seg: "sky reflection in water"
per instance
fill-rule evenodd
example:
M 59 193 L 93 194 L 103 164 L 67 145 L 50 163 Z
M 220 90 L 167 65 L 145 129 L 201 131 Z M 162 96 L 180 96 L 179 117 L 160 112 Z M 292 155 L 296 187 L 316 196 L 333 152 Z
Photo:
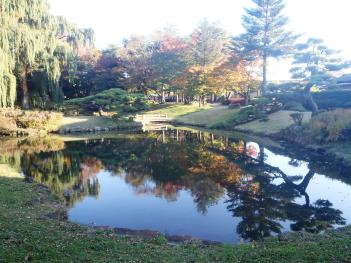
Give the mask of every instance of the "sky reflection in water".
M 320 162 L 320 158 L 308 156 L 308 160 L 300 160 L 296 158 L 300 154 L 277 152 L 260 146 L 253 142 L 245 142 L 239 139 L 230 139 L 212 134 L 195 131 L 172 130 L 165 132 L 154 132 L 111 139 L 69 142 L 57 149 L 47 146 L 48 142 L 43 143 L 45 150 L 24 151 L 12 156 L 2 155 L 3 159 L 26 174 L 47 185 L 53 190 L 66 197 L 70 220 L 81 223 L 141 230 L 145 229 L 158 231 L 171 235 L 189 235 L 197 238 L 232 243 L 242 240 L 255 240 L 289 230 L 301 230 L 317 232 L 350 222 L 351 216 L 351 179 L 347 169 L 337 164 Z

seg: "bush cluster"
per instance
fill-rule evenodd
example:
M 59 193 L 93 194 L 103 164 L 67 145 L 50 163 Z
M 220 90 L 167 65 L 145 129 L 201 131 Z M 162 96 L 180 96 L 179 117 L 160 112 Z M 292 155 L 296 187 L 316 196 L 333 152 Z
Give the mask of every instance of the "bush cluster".
M 250 105 L 243 107 L 237 112 L 234 113 L 230 119 L 223 122 L 216 123 L 210 127 L 213 128 L 221 128 L 228 129 L 238 125 L 259 119 L 259 120 L 266 121 L 267 119 L 267 115 L 271 113 L 275 112 L 281 109 L 282 105 L 281 103 L 275 100 L 262 97 L 264 98 L 259 98 L 252 100 Z
M 304 130 L 306 134 L 316 142 L 331 142 L 342 141 L 346 140 L 351 139 L 351 109 L 340 109 L 336 110 L 322 113 L 312 118 L 309 124 L 307 124 Z
M 4 135 L 13 133 L 21 129 L 25 129 L 44 130 L 49 132 L 55 130 L 59 121 L 62 117 L 61 113 L 45 111 L 26 111 L 15 109 L 2 109 L 0 112 L 0 129 Z
M 315 93 L 314 92 L 313 96 L 319 108 L 322 109 L 328 110 L 338 108 L 351 108 L 351 90 L 334 90 L 332 91 L 327 91 Z
M 149 108 L 151 103 L 147 99 L 145 95 L 141 94 L 131 94 L 121 89 L 116 88 L 104 91 L 98 94 L 91 96 L 69 100 L 64 103 L 65 112 L 67 113 L 71 112 L 86 113 L 91 113 L 96 112 L 100 109 L 104 111 L 116 112 L 121 113 L 133 113 L 138 111 L 145 110 Z
M 338 108 L 351 108 L 351 90 L 328 90 L 330 91 L 325 91 L 312 93 L 312 95 L 320 110 L 330 110 Z M 283 104 L 283 109 L 287 110 L 302 111 L 306 111 L 305 103 L 305 99 L 303 93 L 304 92 L 286 92 L 288 93 L 274 94 L 269 95 L 270 98 L 275 98 Z
M 280 132 L 278 136 L 282 138 L 298 144 L 321 144 L 337 142 L 342 142 L 351 140 L 351 109 L 340 109 L 321 113 L 313 117 L 310 122 L 301 126 L 299 125 L 294 125 Z

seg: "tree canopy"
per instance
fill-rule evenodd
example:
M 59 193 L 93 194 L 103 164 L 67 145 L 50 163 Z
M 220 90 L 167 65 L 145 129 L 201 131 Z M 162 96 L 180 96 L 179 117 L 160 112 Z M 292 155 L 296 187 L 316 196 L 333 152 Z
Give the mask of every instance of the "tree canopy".
M 305 82 L 305 88 L 304 88 L 306 99 L 306 104 L 314 113 L 318 112 L 318 105 L 314 101 L 311 95 L 311 88 L 314 86 L 320 86 L 325 84 L 333 78 L 332 73 L 339 71 L 349 66 L 349 63 L 340 58 L 339 51 L 330 49 L 325 45 L 323 39 L 310 38 L 305 43 L 297 44 L 296 47 L 296 52 L 294 56 L 293 66 L 290 71 L 292 74 L 292 78 L 301 80 Z
M 35 0 L 31 1 L 25 0 L 0 0 L 0 7 L 1 31 L 0 36 L 0 85 L 1 107 L 14 107 L 17 93 L 21 98 L 23 108 L 29 108 L 30 92 L 38 93 L 41 98 L 48 98 L 49 101 L 58 101 L 63 99 L 62 91 L 59 88 L 59 83 L 63 67 L 70 66 L 68 62 L 72 57 L 79 46 L 85 45 L 93 43 L 93 32 L 89 29 L 80 29 L 68 22 L 62 17 L 55 17 L 50 14 L 48 3 L 44 0 Z M 35 92 L 29 82 L 29 78 L 34 78 L 40 74 L 40 85 Z M 17 85 L 21 88 L 16 90 Z

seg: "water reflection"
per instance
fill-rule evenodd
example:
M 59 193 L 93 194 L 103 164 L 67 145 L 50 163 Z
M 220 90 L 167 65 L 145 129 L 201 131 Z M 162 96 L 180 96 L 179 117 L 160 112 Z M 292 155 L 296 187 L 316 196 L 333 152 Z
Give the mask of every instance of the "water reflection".
M 234 241 L 240 237 L 246 240 L 255 240 L 288 230 L 283 222 L 290 222 L 290 230 L 303 230 L 311 232 L 319 232 L 337 225 L 344 225 L 349 218 L 344 219 L 342 211 L 334 207 L 330 201 L 322 198 L 316 199 L 312 202 L 307 189 L 313 178 L 318 178 L 318 171 L 325 171 L 324 175 L 349 184 L 348 177 L 345 173 L 346 169 L 340 170 L 329 163 L 321 165 L 320 159 L 315 166 L 313 158 L 306 160 L 275 153 L 256 143 L 237 140 L 199 131 L 188 131 L 176 129 L 152 132 L 125 137 L 98 139 L 62 143 L 57 139 L 32 142 L 27 140 L 9 143 L 2 149 L 0 162 L 8 163 L 39 182 L 46 184 L 53 190 L 66 198 L 68 206 L 73 208 L 78 204 L 84 203 L 87 197 L 98 198 L 102 190 L 100 182 L 102 174 L 108 172 L 108 176 L 117 177 L 124 181 L 138 198 L 155 197 L 185 207 L 184 195 L 190 197 L 200 215 L 210 217 L 208 210 L 212 207 L 221 208 L 217 222 L 228 213 L 233 217 Z M 212 236 L 202 234 L 200 229 L 198 233 L 199 237 L 211 239 Z M 232 232 L 232 229 L 218 227 L 218 231 Z M 211 226 L 216 231 L 216 219 Z M 333 195 L 339 189 L 334 189 L 329 193 Z M 127 206 L 121 213 L 129 213 Z M 116 191 L 108 194 L 119 196 Z M 128 203 L 128 198 L 120 201 Z M 143 220 L 143 216 L 134 220 Z M 190 222 L 194 225 L 201 222 Z M 223 203 L 226 210 L 221 209 Z M 110 214 L 106 210 L 106 218 Z M 182 210 L 176 211 L 182 214 Z M 218 241 L 229 241 L 225 239 Z

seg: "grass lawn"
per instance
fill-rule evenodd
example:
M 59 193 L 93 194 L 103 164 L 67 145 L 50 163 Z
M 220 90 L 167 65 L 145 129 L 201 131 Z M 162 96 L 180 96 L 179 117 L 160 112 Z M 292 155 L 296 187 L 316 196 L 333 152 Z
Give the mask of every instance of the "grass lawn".
M 93 129 L 94 127 L 107 128 L 113 127 L 117 127 L 120 129 L 125 129 L 140 128 L 140 124 L 138 123 L 127 121 L 121 120 L 117 121 L 109 117 L 101 116 L 73 116 L 71 117 L 63 117 L 59 126 L 58 129 L 70 129 L 74 128 L 79 127 L 83 129 Z
M 171 105 L 161 105 L 156 109 L 144 112 L 142 113 L 149 114 L 167 114 L 170 120 L 174 120 L 183 115 L 184 115 L 196 112 L 200 112 L 211 108 L 212 106 L 207 104 L 205 107 L 201 107 L 201 109 L 199 106 L 195 104 L 186 105 L 180 104 L 173 104 Z
M 210 127 L 219 122 L 224 122 L 230 119 L 233 114 L 239 110 L 237 109 L 230 109 L 229 110 L 227 106 L 214 106 L 214 107 L 201 111 L 180 116 L 175 120 L 178 122 L 186 124 L 199 125 L 207 127 Z
M 21 179 L 0 176 L 0 262 L 104 262 L 242 262 L 351 262 L 351 228 L 347 227 L 342 230 L 328 231 L 323 235 L 319 235 L 298 233 L 286 235 L 283 242 L 275 238 L 268 239 L 264 242 L 236 245 L 215 245 L 207 246 L 196 243 L 190 243 L 176 246 L 167 244 L 163 236 L 146 240 L 141 238 L 122 236 L 118 236 L 110 230 L 101 230 L 89 228 L 68 222 L 65 218 L 65 211 L 58 198 L 50 193 L 45 186 L 34 183 L 26 183 Z
M 295 113 L 295 111 L 280 111 L 269 115 L 268 117 L 268 121 L 266 121 L 256 120 L 251 122 L 236 126 L 235 129 L 242 131 L 247 131 L 255 133 L 264 134 L 268 135 L 276 133 L 288 127 L 294 123 L 291 117 L 290 116 L 291 113 Z M 311 119 L 311 112 L 305 112 L 303 122 L 306 123 Z
M 206 127 L 211 127 L 214 123 L 225 121 L 232 115 L 239 110 L 235 109 L 230 109 L 226 106 L 208 104 L 201 108 L 196 105 L 179 105 L 171 105 L 165 106 L 159 109 L 147 112 L 147 114 L 167 114 L 169 119 L 177 123 L 187 125 L 201 126 Z
M 59 129 L 71 128 L 79 126 L 82 128 L 90 128 L 99 127 L 103 128 L 112 126 L 116 124 L 116 122 L 112 119 L 107 117 L 93 116 L 75 116 L 71 117 L 64 117 L 61 122 Z

